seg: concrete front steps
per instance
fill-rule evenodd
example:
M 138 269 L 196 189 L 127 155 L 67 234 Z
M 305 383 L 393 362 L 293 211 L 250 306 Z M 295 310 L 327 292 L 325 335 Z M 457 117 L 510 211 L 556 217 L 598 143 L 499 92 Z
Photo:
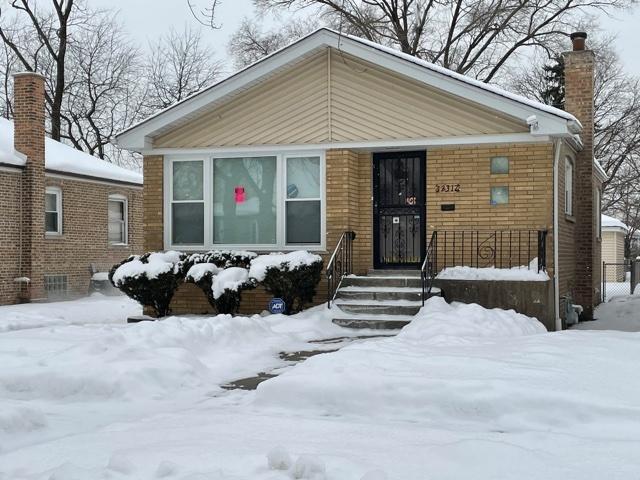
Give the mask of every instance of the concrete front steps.
M 371 270 L 367 276 L 349 276 L 344 278 L 333 303 L 336 313 L 333 323 L 348 328 L 395 329 L 401 328 L 409 323 L 422 306 L 421 295 L 422 291 L 420 274 L 416 271 L 393 270 L 389 271 L 379 271 Z M 439 289 L 433 288 L 429 296 L 440 295 Z

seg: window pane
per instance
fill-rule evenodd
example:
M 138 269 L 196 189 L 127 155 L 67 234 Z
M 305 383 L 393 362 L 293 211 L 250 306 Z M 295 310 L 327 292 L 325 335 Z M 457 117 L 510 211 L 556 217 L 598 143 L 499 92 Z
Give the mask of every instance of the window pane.
M 321 240 L 321 216 L 320 201 L 295 201 L 291 202 L 286 202 L 286 242 L 289 244 L 319 244 Z
M 500 187 L 491 187 L 491 204 L 494 205 L 504 204 L 508 204 L 509 200 L 509 189 L 505 185 Z
M 203 161 L 180 161 L 173 163 L 173 200 L 203 200 Z
M 509 174 L 509 161 L 507 157 L 492 157 L 491 160 L 491 174 Z
M 120 221 L 113 221 L 109 222 L 108 229 L 108 241 L 112 243 L 125 243 L 124 238 L 124 223 Z
M 214 181 L 213 227 L 214 243 L 223 244 L 276 244 L 276 157 L 253 157 L 251 158 L 228 158 L 214 159 L 213 175 Z
M 287 158 L 287 198 L 320 198 L 320 157 L 298 157 L 296 158 Z
M 124 202 L 120 201 L 108 201 L 108 216 L 110 221 L 115 220 L 120 220 L 118 221 L 124 220 Z
M 55 194 L 50 193 L 46 193 L 45 196 L 45 211 L 56 211 L 57 209 L 57 195 Z
M 172 205 L 172 243 L 177 245 L 182 244 L 192 244 L 199 245 L 204 243 L 204 203 L 179 203 Z
M 45 226 L 46 232 L 52 232 L 57 233 L 58 231 L 58 214 L 54 212 L 45 212 Z

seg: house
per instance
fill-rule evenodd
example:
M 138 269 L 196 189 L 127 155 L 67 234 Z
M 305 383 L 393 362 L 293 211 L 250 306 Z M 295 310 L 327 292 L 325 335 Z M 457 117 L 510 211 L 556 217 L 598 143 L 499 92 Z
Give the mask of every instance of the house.
M 142 247 L 142 175 L 88 155 L 45 136 L 45 107 L 44 78 L 37 73 L 18 73 L 14 78 L 14 121 L 0 119 L 0 304 L 83 295 L 87 294 L 92 274 L 107 271 L 113 264 L 134 253 L 139 253 Z
M 134 126 L 116 136 L 119 146 L 144 154 L 145 224 L 145 249 L 193 251 L 234 248 L 265 252 L 304 249 L 320 253 L 331 268 L 364 276 L 369 272 L 384 290 L 405 280 L 390 278 L 396 270 L 417 275 L 426 267 L 430 277 L 449 266 L 514 268 L 519 265 L 547 271 L 548 281 L 522 283 L 523 294 L 536 290 L 535 298 L 525 299 L 524 311 L 535 307 L 549 328 L 558 330 L 571 304 L 581 304 L 584 318 L 589 318 L 600 297 L 600 262 L 599 233 L 595 227 L 604 172 L 593 160 L 593 53 L 585 48 L 586 33 L 572 34 L 573 50 L 565 54 L 566 111 L 552 108 L 366 40 L 323 28 Z M 185 284 L 174 297 L 174 312 L 205 312 L 209 308 L 200 291 Z M 268 299 L 258 291 L 245 296 L 243 311 L 263 311 Z M 478 283 L 465 289 L 468 301 L 476 301 Z M 501 299 L 516 297 L 503 281 Z M 321 286 L 317 301 L 327 300 L 326 285 Z M 336 282 L 329 278 L 329 298 Z
M 610 282 L 625 282 L 625 264 L 627 260 L 625 257 L 625 240 L 629 229 L 627 225 L 621 221 L 613 217 L 602 214 L 601 217 L 602 241 L 601 246 L 602 251 L 601 256 L 604 263 L 609 264 L 606 269 L 606 276 L 605 281 Z

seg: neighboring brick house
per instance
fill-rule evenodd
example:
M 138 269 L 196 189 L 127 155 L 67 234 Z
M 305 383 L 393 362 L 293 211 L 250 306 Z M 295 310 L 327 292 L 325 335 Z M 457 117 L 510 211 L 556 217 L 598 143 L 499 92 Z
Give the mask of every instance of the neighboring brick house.
M 551 279 L 544 284 L 548 328 L 561 328 L 567 300 L 583 306 L 583 317 L 589 318 L 599 299 L 600 234 L 594 229 L 604 172 L 593 160 L 593 52 L 584 49 L 585 34 L 573 35 L 574 50 L 566 54 L 566 112 L 524 98 L 363 39 L 321 29 L 220 82 L 119 134 L 118 145 L 144 154 L 145 196 L 145 248 L 193 251 L 221 248 L 240 248 L 263 252 L 306 249 L 320 253 L 327 263 L 344 231 L 354 231 L 353 272 L 357 274 L 391 269 L 420 270 L 437 251 L 437 267 L 461 265 L 509 267 L 543 261 Z M 175 312 L 205 312 L 210 310 L 200 290 L 185 284 L 178 292 L 172 305 Z M 246 293 L 241 311 L 263 310 L 267 296 L 259 290 Z M 323 283 L 316 301 L 326 299 Z
M 44 77 L 30 72 L 16 75 L 14 85 L 14 121 L 0 119 L 0 304 L 84 295 L 88 293 L 92 271 L 105 272 L 115 263 L 130 255 L 141 251 L 143 238 L 142 229 L 143 193 L 141 175 L 96 158 L 45 137 Z

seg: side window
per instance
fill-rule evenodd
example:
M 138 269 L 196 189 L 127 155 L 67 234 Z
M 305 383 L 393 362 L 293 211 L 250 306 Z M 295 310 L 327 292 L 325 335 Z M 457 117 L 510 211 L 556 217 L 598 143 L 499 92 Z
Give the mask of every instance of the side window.
M 127 206 L 127 201 L 126 197 L 119 195 L 110 195 L 108 201 L 108 243 L 114 245 L 127 245 L 128 229 L 127 221 L 128 217 Z
M 60 188 L 56 187 L 46 187 L 45 194 L 45 233 L 48 235 L 62 235 L 62 192 Z
M 574 166 L 572 161 L 568 156 L 565 160 L 565 214 L 569 215 L 573 215 L 573 195 L 574 173 Z

